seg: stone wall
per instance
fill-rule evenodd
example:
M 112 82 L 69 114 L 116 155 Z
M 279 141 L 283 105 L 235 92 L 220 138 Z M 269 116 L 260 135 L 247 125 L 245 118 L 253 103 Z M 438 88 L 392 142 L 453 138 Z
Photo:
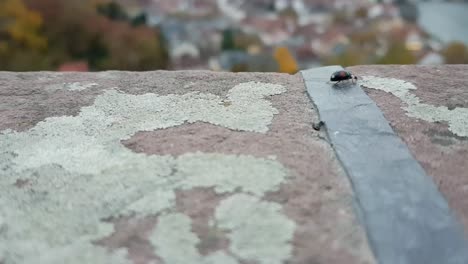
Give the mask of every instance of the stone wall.
M 354 202 L 353 191 L 345 171 L 338 160 L 324 130 L 313 130 L 313 123 L 320 121 L 317 112 L 309 98 L 301 75 L 254 73 L 221 73 L 198 71 L 173 72 L 158 71 L 152 72 L 50 73 L 0 73 L 0 264 L 21 263 L 257 263 L 261 264 L 302 263 L 376 263 Z M 394 130 L 407 145 L 413 155 L 437 185 L 464 226 L 468 227 L 468 90 L 466 82 L 467 66 L 420 67 L 416 66 L 361 66 L 348 69 L 360 76 L 359 83 L 380 108 Z

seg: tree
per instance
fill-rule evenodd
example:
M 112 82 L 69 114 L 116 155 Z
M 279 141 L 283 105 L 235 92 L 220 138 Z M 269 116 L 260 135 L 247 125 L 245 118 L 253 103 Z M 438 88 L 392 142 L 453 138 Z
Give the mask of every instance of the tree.
M 235 36 L 234 41 L 234 48 L 237 50 L 242 50 L 247 51 L 250 47 L 254 46 L 261 47 L 262 45 L 262 41 L 258 35 L 252 34 L 240 33 Z
M 98 70 L 105 69 L 134 70 L 150 70 L 167 68 L 168 62 L 168 54 L 160 34 L 147 27 L 141 27 L 133 28 L 128 23 L 118 22 L 108 22 L 102 23 L 97 29 L 101 32 L 106 32 L 102 37 L 103 44 L 105 43 L 108 54 L 108 56 L 98 62 L 96 67 Z
M 365 62 L 365 58 L 363 54 L 358 50 L 353 48 L 347 48 L 344 52 L 338 55 L 332 57 L 325 60 L 327 65 L 341 65 L 346 67 L 349 66 L 357 65 L 361 64 Z
M 135 27 L 145 25 L 147 24 L 147 15 L 144 13 L 142 13 L 131 19 L 131 25 Z
M 292 19 L 292 20 L 297 22 L 298 17 L 299 17 L 297 13 L 292 7 L 289 7 L 279 12 L 279 15 L 282 17 Z
M 247 64 L 249 73 L 250 72 L 278 72 L 279 70 L 279 66 L 277 62 L 274 57 L 270 54 L 259 54 L 257 55 L 250 56 L 250 58 Z
M 333 11 L 332 16 L 333 24 L 349 24 L 351 19 L 350 16 L 346 10 L 338 10 L 334 12 Z
M 275 49 L 274 57 L 279 65 L 279 71 L 283 73 L 295 74 L 298 70 L 298 66 L 296 61 L 292 55 L 287 47 L 279 47 Z
M 221 48 L 223 51 L 234 50 L 236 49 L 235 42 L 234 33 L 232 29 L 227 29 L 223 31 L 223 37 L 222 39 Z
M 232 72 L 246 72 L 250 71 L 248 69 L 248 65 L 244 63 L 239 63 L 241 64 L 236 64 L 232 66 L 231 71 Z
M 128 16 L 127 14 L 122 7 L 118 3 L 114 1 L 109 1 L 111 2 L 106 2 L 97 4 L 97 9 L 98 13 L 112 20 L 123 21 L 124 21 L 128 20 Z
M 367 8 L 363 7 L 358 8 L 355 12 L 355 16 L 356 18 L 365 19 L 368 17 L 368 12 Z
M 443 54 L 446 63 L 449 64 L 461 64 L 468 63 L 468 50 L 464 44 L 459 42 L 452 42 L 444 49 Z
M 40 0 L 25 0 L 31 8 L 42 14 L 44 21 L 44 31 L 49 41 L 49 55 L 53 65 L 57 68 L 60 64 L 70 61 L 83 60 L 87 61 L 92 70 L 105 70 L 109 69 L 122 70 L 146 70 L 163 69 L 168 67 L 168 56 L 164 41 L 161 33 L 140 23 L 141 19 L 131 26 L 132 21 L 122 19 L 127 16 L 122 8 L 105 0 Z
M 41 67 L 47 67 L 47 62 L 43 58 L 43 53 L 47 46 L 47 39 L 41 34 L 42 18 L 38 13 L 32 11 L 26 7 L 22 0 L 2 0 L 0 4 L 0 70 L 7 70 L 21 71 L 26 70 L 35 70 Z
M 416 59 L 414 55 L 408 50 L 406 48 L 404 44 L 400 42 L 394 42 L 396 43 L 392 43 L 389 49 L 385 55 L 376 62 L 379 64 L 412 64 L 416 63 Z
M 43 19 L 44 34 L 46 35 L 49 41 L 49 45 L 48 54 L 55 68 L 63 63 L 74 60 L 87 60 L 91 42 L 94 46 L 93 40 L 99 37 L 99 33 L 94 28 L 105 18 L 98 15 L 90 1 L 76 0 L 60 1 L 62 0 L 24 0 L 29 7 L 42 15 Z
M 40 29 L 42 25 L 42 19 L 39 14 L 28 9 L 21 0 L 3 0 L 0 4 L 0 33 L 6 39 L 28 48 L 41 49 L 46 46 L 46 41 L 44 37 L 40 35 Z

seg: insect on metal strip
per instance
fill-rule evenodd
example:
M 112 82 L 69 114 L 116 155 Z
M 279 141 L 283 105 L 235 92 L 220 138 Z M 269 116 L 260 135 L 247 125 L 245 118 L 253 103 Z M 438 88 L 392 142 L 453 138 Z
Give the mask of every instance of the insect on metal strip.
M 380 110 L 358 85 L 349 82 L 337 87 L 323 80 L 329 79 L 333 72 L 343 69 L 338 66 L 331 66 L 302 71 L 308 93 L 316 107 L 327 131 L 328 137 L 352 184 L 359 216 L 365 227 L 370 245 L 379 263 L 384 264 L 468 264 L 468 249 L 461 225 L 455 218 L 447 203 L 436 187 L 402 141 L 394 132 Z

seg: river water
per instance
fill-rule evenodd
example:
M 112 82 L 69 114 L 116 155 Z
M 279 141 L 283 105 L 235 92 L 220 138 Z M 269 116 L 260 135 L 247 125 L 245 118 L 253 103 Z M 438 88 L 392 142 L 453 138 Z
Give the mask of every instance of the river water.
M 419 24 L 429 33 L 440 40 L 445 43 L 453 41 L 460 41 L 468 45 L 468 3 L 430 2 L 420 2 L 418 5 L 420 14 L 419 19 Z

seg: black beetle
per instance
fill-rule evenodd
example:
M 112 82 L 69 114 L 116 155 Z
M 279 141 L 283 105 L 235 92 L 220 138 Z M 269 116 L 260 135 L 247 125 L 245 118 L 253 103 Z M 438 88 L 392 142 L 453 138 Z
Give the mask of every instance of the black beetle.
M 320 122 L 314 123 L 312 125 L 314 130 L 320 131 L 318 130 L 322 129 L 320 128 L 326 124 L 322 121 L 318 121 Z
M 333 73 L 330 78 L 330 81 L 338 83 L 342 81 L 348 80 L 352 80 L 353 83 L 358 80 L 357 76 L 356 76 L 349 72 L 344 70 L 340 70 Z

